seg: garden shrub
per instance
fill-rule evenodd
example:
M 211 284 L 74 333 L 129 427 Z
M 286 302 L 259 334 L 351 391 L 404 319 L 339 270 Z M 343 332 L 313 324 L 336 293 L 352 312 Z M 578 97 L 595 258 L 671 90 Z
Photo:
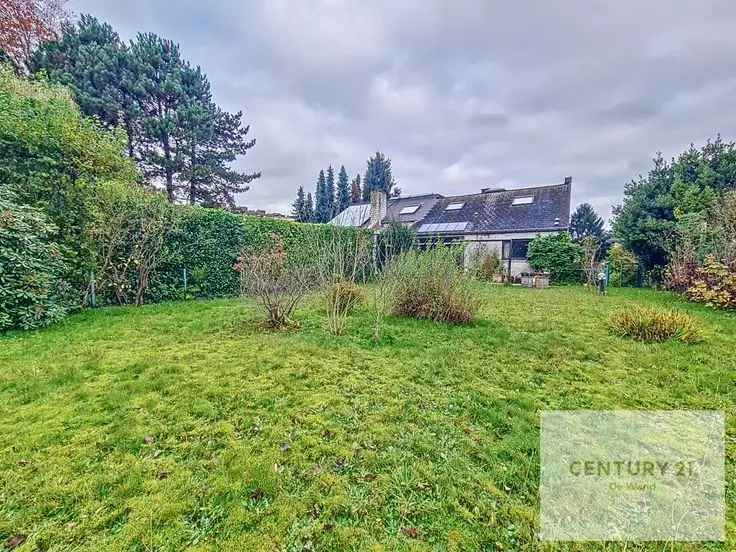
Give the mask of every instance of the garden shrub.
M 373 259 L 372 236 L 368 233 L 359 233 L 345 232 L 344 228 L 329 225 L 329 233 L 326 237 L 322 233 L 313 235 L 309 243 L 295 249 L 302 252 L 301 264 L 314 264 L 319 286 L 326 290 L 326 308 L 329 330 L 335 335 L 342 335 L 346 324 L 346 318 L 353 306 L 354 296 L 360 292 L 355 282 L 367 280 L 372 271 Z
M 552 283 L 559 284 L 582 283 L 584 276 L 583 264 L 585 260 L 583 248 L 577 243 L 573 242 L 569 234 L 563 233 L 559 234 L 538 236 L 529 243 L 528 254 L 528 260 L 531 267 L 535 270 L 549 272 Z
M 635 305 L 615 311 L 609 318 L 609 326 L 614 333 L 620 336 L 646 342 L 660 342 L 672 339 L 676 339 L 686 343 L 694 343 L 702 340 L 702 330 L 696 319 L 684 313 L 639 305 Z
M 717 261 L 714 257 L 708 257 L 703 266 L 696 269 L 696 275 L 693 285 L 687 289 L 686 295 L 690 300 L 706 304 L 713 307 L 723 309 L 736 309 L 736 266 L 730 266 L 722 262 Z
M 335 282 L 328 287 L 326 291 L 326 305 L 330 330 L 335 335 L 341 335 L 344 330 L 346 318 L 349 313 L 364 300 L 364 294 L 361 288 L 355 283 L 349 280 Z
M 616 243 L 610 249 L 608 255 L 608 263 L 610 270 L 610 285 L 620 287 L 633 286 L 637 284 L 638 261 L 635 255 L 627 250 L 620 244 Z
M 439 245 L 426 251 L 409 251 L 398 257 L 389 265 L 387 277 L 392 280 L 391 289 L 393 294 L 392 312 L 397 315 L 453 323 L 470 323 L 474 318 L 482 301 L 470 275 L 465 272 L 458 262 L 461 252 L 451 247 Z
M 97 121 L 82 114 L 66 88 L 48 83 L 42 80 L 31 80 L 15 75 L 8 67 L 0 67 L 0 184 L 13 191 L 16 204 L 32 206 L 43 211 L 56 228 L 54 238 L 65 257 L 64 278 L 81 296 L 88 283 L 92 243 L 84 239 L 91 220 L 88 201 L 100 182 L 108 180 L 124 181 L 136 187 L 139 176 L 133 161 L 124 154 L 125 132 L 104 130 Z
M 56 233 L 56 228 L 41 210 L 13 203 L 7 198 L 13 196 L 0 188 L 4 196 L 0 196 L 0 332 L 13 328 L 28 329 L 43 327 L 60 319 L 66 314 L 68 298 L 62 276 L 67 269 L 60 246 L 50 238 Z
M 89 234 L 94 243 L 95 267 L 95 280 L 98 297 L 104 302 L 110 303 L 142 305 L 147 299 L 150 282 L 167 253 L 167 243 L 176 223 L 175 208 L 161 192 L 150 192 L 124 183 L 110 182 L 99 186 L 91 212 L 94 220 L 89 230 Z
M 501 260 L 497 250 L 493 249 L 489 251 L 485 249 L 481 249 L 480 251 L 476 252 L 471 260 L 470 270 L 473 275 L 480 280 L 490 282 L 494 281 L 496 277 L 504 273 Z
M 293 312 L 309 291 L 314 287 L 316 280 L 313 266 L 291 260 L 284 247 L 283 238 L 273 233 L 270 237 L 271 243 L 264 246 L 244 250 L 234 267 L 240 278 L 241 291 L 244 295 L 253 296 L 266 312 L 268 325 L 274 329 L 291 325 Z

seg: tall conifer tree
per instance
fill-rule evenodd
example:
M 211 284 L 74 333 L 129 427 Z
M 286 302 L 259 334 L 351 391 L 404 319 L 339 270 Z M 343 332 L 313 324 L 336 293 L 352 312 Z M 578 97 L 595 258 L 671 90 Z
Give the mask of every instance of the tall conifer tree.
M 357 174 L 351 183 L 351 196 L 350 200 L 351 204 L 356 204 L 361 202 L 362 200 L 361 179 L 360 174 Z
M 292 206 L 292 210 L 291 214 L 297 221 L 301 222 L 305 222 L 305 213 L 306 201 L 303 187 L 299 185 L 297 192 L 297 196 Z
M 311 193 L 307 193 L 307 196 L 305 201 L 304 210 L 304 222 L 314 222 L 314 209 L 312 195 Z
M 335 199 L 336 191 L 334 170 L 331 165 L 327 169 L 325 192 L 327 206 L 326 210 L 327 214 L 325 222 L 329 221 L 335 214 L 336 204 Z
M 314 222 L 326 222 L 330 219 L 331 209 L 327 196 L 326 181 L 324 171 L 320 169 L 315 195 L 314 218 Z
M 338 174 L 337 195 L 336 200 L 335 215 L 340 213 L 350 205 L 350 187 L 348 175 L 343 164 Z

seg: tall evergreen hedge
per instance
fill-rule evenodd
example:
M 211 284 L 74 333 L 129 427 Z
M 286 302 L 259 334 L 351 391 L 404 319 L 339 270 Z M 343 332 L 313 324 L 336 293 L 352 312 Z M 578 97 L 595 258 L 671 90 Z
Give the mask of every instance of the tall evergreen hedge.
M 237 259 L 243 251 L 260 249 L 269 244 L 271 235 L 276 234 L 283 240 L 287 255 L 306 256 L 313 245 L 334 232 L 345 232 L 357 237 L 358 230 L 347 228 L 338 228 L 330 225 L 301 223 L 285 220 L 239 215 L 224 210 L 181 205 L 178 225 L 172 232 L 167 244 L 166 259 L 152 281 L 149 292 L 150 300 L 155 301 L 200 297 L 213 297 L 236 295 L 240 289 L 237 274 L 233 268 Z M 186 290 L 184 286 L 184 273 L 186 269 Z

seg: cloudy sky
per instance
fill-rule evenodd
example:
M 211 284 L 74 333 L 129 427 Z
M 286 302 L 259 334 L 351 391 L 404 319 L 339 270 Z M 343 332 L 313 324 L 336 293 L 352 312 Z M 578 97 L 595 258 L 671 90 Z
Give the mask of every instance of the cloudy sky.
M 239 201 L 250 207 L 287 212 L 299 184 L 312 191 L 320 167 L 345 165 L 350 175 L 364 171 L 366 159 L 379 148 L 391 158 L 395 176 L 404 193 L 437 192 L 448 195 L 472 192 L 490 186 L 517 187 L 561 182 L 566 175 L 573 176 L 573 203 L 589 201 L 607 218 L 612 204 L 620 202 L 624 183 L 647 169 L 657 150 L 671 157 L 692 142 L 699 144 L 720 132 L 726 139 L 736 138 L 736 4 L 733 0 L 561 1 L 516 2 L 447 0 L 386 2 L 274 0 L 247 2 L 240 0 L 108 0 L 70 0 L 74 13 L 90 13 L 109 22 L 125 40 L 147 30 L 179 42 L 185 58 L 202 66 L 210 78 L 217 102 L 230 111 L 244 110 L 258 144 L 240 164 L 248 170 L 261 170 L 263 175 Z

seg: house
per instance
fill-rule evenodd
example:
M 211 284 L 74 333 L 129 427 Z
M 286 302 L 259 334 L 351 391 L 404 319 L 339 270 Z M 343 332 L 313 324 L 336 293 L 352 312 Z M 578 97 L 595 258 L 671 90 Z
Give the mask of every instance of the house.
M 420 247 L 439 241 L 450 244 L 464 243 L 466 264 L 481 252 L 495 250 L 511 275 L 516 276 L 531 269 L 527 261 L 528 243 L 538 235 L 568 232 L 572 177 L 568 177 L 560 184 L 515 189 L 483 188 L 480 193 L 457 196 L 445 196 L 438 194 L 429 194 L 391 198 L 381 191 L 372 191 L 371 202 L 351 205 L 329 222 L 336 225 L 368 228 L 378 231 L 389 221 L 397 221 L 415 230 Z

